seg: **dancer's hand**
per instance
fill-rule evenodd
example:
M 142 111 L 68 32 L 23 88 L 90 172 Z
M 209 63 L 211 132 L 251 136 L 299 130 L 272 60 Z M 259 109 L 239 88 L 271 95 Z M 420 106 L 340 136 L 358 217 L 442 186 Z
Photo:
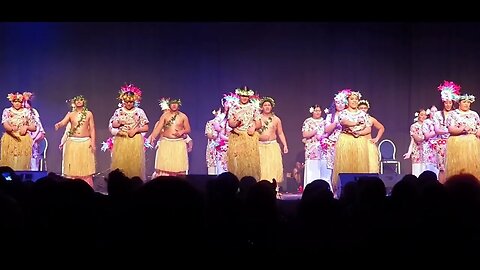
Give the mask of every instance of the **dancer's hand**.
M 21 136 L 25 136 L 27 132 L 27 127 L 26 126 L 22 126 L 20 129 L 20 132 L 19 132 Z
M 131 138 L 132 138 L 136 135 L 137 131 L 137 130 L 138 129 L 135 128 L 131 129 L 127 131 L 127 135 Z
M 369 141 L 375 144 L 378 142 L 378 139 L 374 138 L 370 139 L 369 140 Z
M 249 127 L 247 131 L 247 134 L 251 136 L 255 133 L 255 125 L 254 127 L 253 125 Z
M 175 133 L 174 131 L 173 135 L 178 138 L 182 138 L 184 134 L 184 131 L 182 130 L 179 131 L 178 129 L 175 129 Z
M 149 145 L 150 143 L 152 146 L 155 140 L 150 136 L 148 137 L 147 137 L 146 141 Z M 156 148 L 158 147 L 157 145 Z
M 411 153 L 405 153 L 403 156 L 404 159 L 409 159 L 411 155 Z
M 60 151 L 64 150 L 63 149 L 64 143 L 60 143 L 62 144 L 58 144 L 60 145 L 58 146 Z
M 285 145 L 283 148 L 284 155 L 285 154 L 289 153 L 288 152 L 288 147 Z
M 56 123 L 55 126 L 55 130 L 57 131 L 60 127 L 60 123 Z
M 96 146 L 94 142 L 92 140 L 90 143 L 90 147 L 93 153 L 94 152 L 96 151 Z

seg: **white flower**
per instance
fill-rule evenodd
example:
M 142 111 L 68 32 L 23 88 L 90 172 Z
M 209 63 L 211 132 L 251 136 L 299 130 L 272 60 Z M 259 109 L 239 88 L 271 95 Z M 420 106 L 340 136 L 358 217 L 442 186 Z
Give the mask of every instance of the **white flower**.
M 314 112 L 314 108 L 312 107 L 310 107 L 309 110 L 310 113 L 313 113 Z
M 144 145 L 147 149 L 148 148 L 153 149 L 154 148 L 152 144 L 147 140 L 145 140 Z
M 325 114 L 329 114 L 329 109 L 327 108 L 324 109 Z
M 101 151 L 106 152 L 104 151 L 108 150 L 108 146 L 109 147 L 107 143 L 104 141 L 102 143 Z

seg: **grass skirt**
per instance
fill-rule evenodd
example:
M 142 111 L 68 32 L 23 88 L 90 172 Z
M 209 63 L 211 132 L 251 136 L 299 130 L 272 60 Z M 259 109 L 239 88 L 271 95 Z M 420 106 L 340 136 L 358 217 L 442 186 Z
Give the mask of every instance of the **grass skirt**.
M 93 175 L 95 172 L 95 156 L 90 147 L 91 139 L 88 137 L 79 138 L 75 137 L 68 137 L 63 149 L 62 172 L 65 176 L 72 177 L 83 177 Z
M 16 139 L 11 135 L 7 133 L 4 133 L 1 139 L 1 150 L 0 165 L 10 167 L 14 170 L 30 170 L 31 161 L 32 153 L 32 139 L 28 133 L 24 136 L 20 136 L 18 132 L 14 132 L 17 137 Z
M 450 136 L 447 141 L 446 160 L 445 168 L 446 170 L 446 176 L 447 180 L 451 176 L 462 173 L 467 173 L 471 174 L 480 179 L 480 141 L 475 135 L 471 134 L 470 135 Z
M 155 163 L 155 169 L 158 171 L 177 174 L 183 174 L 189 169 L 188 158 L 187 145 L 183 139 L 175 139 L 161 138 L 159 144 L 156 154 Z
M 112 156 L 111 169 L 114 170 L 118 168 L 122 170 L 127 177 L 132 177 L 137 176 L 144 180 L 145 180 L 145 161 L 144 140 L 142 134 L 137 134 L 132 138 L 125 136 L 116 136 L 112 151 Z
M 260 180 L 267 180 L 271 182 L 274 177 L 278 183 L 283 182 L 283 165 L 282 156 L 281 152 L 280 147 L 277 141 L 269 141 L 265 142 L 259 142 L 259 150 L 261 170 L 261 175 Z
M 250 176 L 254 177 L 258 182 L 262 174 L 261 173 L 258 141 L 259 139 L 259 134 L 255 132 L 254 135 L 250 136 L 245 132 L 241 132 L 239 133 L 231 133 L 229 136 L 229 144 L 227 152 L 228 164 L 227 166 L 229 171 L 234 174 L 240 179 L 245 176 Z

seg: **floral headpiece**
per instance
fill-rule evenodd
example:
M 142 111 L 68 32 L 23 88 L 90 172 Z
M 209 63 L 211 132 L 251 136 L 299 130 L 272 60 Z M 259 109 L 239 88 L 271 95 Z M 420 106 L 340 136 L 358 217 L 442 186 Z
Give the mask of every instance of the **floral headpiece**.
M 275 107 L 275 102 L 273 98 L 271 97 L 263 97 L 260 102 L 260 106 L 264 106 L 262 105 L 266 102 L 269 102 L 271 104 L 272 108 Z
M 33 97 L 33 93 L 31 92 L 23 92 L 23 100 L 24 102 L 32 99 Z
M 126 84 L 120 88 L 118 99 L 123 101 L 124 102 L 134 102 L 137 104 L 141 101 L 142 91 L 137 87 L 132 84 Z
M 368 109 L 370 108 L 369 101 L 367 100 L 361 100 L 358 102 L 358 106 L 362 105 L 366 105 Z
M 162 111 L 168 110 L 169 108 L 169 98 L 161 98 L 159 101 L 159 106 L 160 106 Z
M 460 96 L 459 97 L 459 101 L 466 100 L 470 102 L 471 103 L 475 102 L 475 97 L 474 95 L 464 94 Z
M 350 89 L 344 89 L 340 91 L 335 95 L 334 100 L 336 104 L 342 104 L 347 105 L 348 103 L 348 97 L 353 94 L 357 95 L 359 99 L 361 98 L 361 94 L 358 92 L 354 92 Z
M 250 103 L 252 103 L 253 104 L 255 108 L 259 109 L 260 108 L 260 104 L 261 100 L 259 96 L 257 95 L 252 95 L 254 96 L 250 96 Z
M 351 95 L 355 95 L 359 98 L 357 99 L 361 99 L 362 95 L 359 91 L 353 91 L 350 89 L 345 89 L 341 91 L 345 91 L 347 95 L 347 98 L 351 96 Z
M 421 109 L 420 111 L 416 111 L 414 115 L 415 116 L 414 118 L 414 122 L 417 122 L 418 121 L 418 117 L 421 110 L 422 111 Z M 430 112 L 431 113 L 430 109 L 426 109 L 428 110 L 425 110 L 426 115 L 429 116 Z
M 22 102 L 23 102 L 25 97 L 24 96 L 24 95 L 18 92 L 14 92 L 16 93 L 11 93 L 7 95 L 7 99 L 11 102 L 17 101 Z
M 437 89 L 441 92 L 441 97 L 442 101 L 445 101 L 449 100 L 454 101 L 458 101 L 460 93 L 461 87 L 461 86 L 456 84 L 452 81 L 444 81 L 444 83 L 440 85 L 439 85 Z
M 160 106 L 162 111 L 168 110 L 170 108 L 170 104 L 174 104 L 175 103 L 179 105 L 181 105 L 181 100 L 179 99 L 173 99 L 167 98 L 163 97 L 165 98 L 161 98 L 159 102 L 159 106 Z
M 212 110 L 212 114 L 216 116 L 218 116 L 221 112 L 221 108 L 217 109 L 219 110 Z
M 181 103 L 181 99 L 177 98 L 178 99 L 169 99 L 168 105 L 169 103 L 169 105 L 174 104 L 178 104 L 179 106 L 183 105 Z
M 87 106 L 87 101 L 83 95 L 79 95 L 74 97 L 69 100 L 72 112 L 73 111 L 74 111 L 76 107 L 75 102 L 79 100 L 83 101 L 84 103 L 84 107 L 86 110 Z
M 309 109 L 309 112 L 312 113 L 315 111 L 315 108 L 322 108 L 318 105 L 313 105 L 315 106 L 311 106 Z M 325 113 L 328 114 L 328 109 L 325 109 Z
M 239 97 L 237 94 L 230 92 L 232 93 L 226 94 L 225 93 L 221 101 L 222 107 L 226 107 L 224 106 L 227 105 L 230 107 L 234 106 L 235 105 L 239 104 Z
M 250 97 L 255 95 L 255 92 L 247 87 L 248 86 L 244 86 L 244 88 L 239 88 L 235 89 L 235 93 L 240 96 L 246 96 Z

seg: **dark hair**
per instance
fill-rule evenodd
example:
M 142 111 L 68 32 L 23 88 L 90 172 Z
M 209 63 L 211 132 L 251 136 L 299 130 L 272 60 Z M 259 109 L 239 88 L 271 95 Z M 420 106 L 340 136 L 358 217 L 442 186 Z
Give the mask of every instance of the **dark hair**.
M 329 110 L 329 114 L 332 114 L 332 116 L 330 120 L 331 120 L 330 123 L 333 123 L 335 119 L 334 115 L 336 112 L 336 105 L 335 101 L 333 101 L 330 106 Z
M 420 107 L 416 112 L 420 113 L 421 111 L 425 111 L 426 113 L 426 109 L 422 107 Z

